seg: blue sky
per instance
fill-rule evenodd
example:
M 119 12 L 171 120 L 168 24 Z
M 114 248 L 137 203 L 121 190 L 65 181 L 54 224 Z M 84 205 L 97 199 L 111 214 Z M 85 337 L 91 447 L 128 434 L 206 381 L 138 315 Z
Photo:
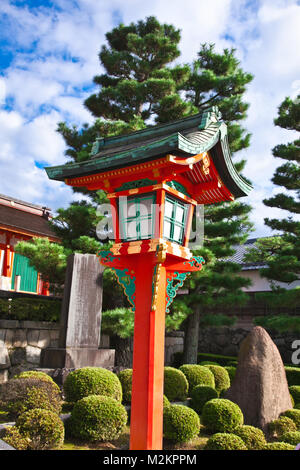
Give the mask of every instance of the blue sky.
M 279 192 L 270 181 L 274 171 L 280 162 L 272 157 L 271 149 L 278 144 L 292 140 L 292 134 L 273 125 L 278 106 L 286 96 L 296 96 L 300 88 L 299 52 L 300 40 L 300 4 L 295 0 L 186 0 L 175 0 L 171 3 L 165 0 L 153 0 L 147 3 L 141 0 L 26 0 L 1 0 L 0 9 L 0 193 L 50 207 L 54 210 L 79 197 L 63 184 L 48 180 L 42 166 L 61 164 L 66 162 L 64 141 L 56 131 L 57 123 L 61 121 L 81 125 L 85 122 L 92 122 L 91 114 L 83 107 L 83 101 L 94 89 L 92 77 L 101 73 L 98 56 L 101 45 L 105 43 L 105 34 L 121 21 L 126 24 L 154 14 L 160 21 L 173 24 L 182 30 L 181 53 L 180 62 L 190 62 L 195 58 L 202 42 L 214 42 L 219 52 L 226 47 L 235 47 L 243 69 L 254 74 L 255 78 L 247 90 L 246 99 L 250 104 L 246 128 L 252 133 L 251 146 L 240 156 L 247 159 L 245 174 L 254 182 L 254 189 L 247 201 L 253 206 L 252 219 L 256 227 L 253 236 L 270 235 L 262 220 L 267 216 L 280 217 L 284 215 L 281 211 L 264 207 L 262 200 Z

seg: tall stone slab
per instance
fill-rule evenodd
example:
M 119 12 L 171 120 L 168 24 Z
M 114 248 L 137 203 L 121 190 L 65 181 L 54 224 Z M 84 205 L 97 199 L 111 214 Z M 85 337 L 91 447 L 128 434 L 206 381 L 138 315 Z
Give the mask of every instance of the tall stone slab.
M 225 394 L 225 398 L 231 400 L 239 405 L 244 415 L 244 420 L 245 424 L 261 428 L 264 432 L 268 433 L 268 423 L 278 418 L 281 413 L 292 407 L 284 366 L 279 352 L 276 346 L 266 331 L 261 327 L 254 327 L 241 344 L 238 357 L 238 364 L 236 374 L 232 384 Z
M 59 343 L 59 348 L 47 348 L 42 351 L 41 366 L 48 368 L 76 368 L 89 366 L 110 367 L 114 365 L 114 350 L 108 349 L 99 349 L 100 339 L 102 299 L 102 280 L 104 268 L 100 264 L 96 255 L 75 253 L 69 256 L 67 266 L 61 315 Z

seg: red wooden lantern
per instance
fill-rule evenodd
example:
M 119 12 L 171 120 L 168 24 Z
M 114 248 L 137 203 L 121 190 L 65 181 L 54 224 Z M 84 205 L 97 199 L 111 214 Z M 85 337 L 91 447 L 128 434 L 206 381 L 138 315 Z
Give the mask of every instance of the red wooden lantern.
M 103 251 L 99 253 L 101 263 L 113 269 L 122 285 L 135 313 L 130 449 L 137 450 L 162 449 L 164 354 L 165 316 L 177 292 L 190 272 L 201 269 L 204 260 L 199 257 L 194 257 L 188 246 L 194 209 L 197 204 L 209 204 L 224 201 L 230 201 L 247 195 L 251 188 L 237 173 L 232 163 L 228 146 L 226 125 L 222 122 L 217 109 L 213 108 L 208 111 L 173 123 L 156 126 L 124 136 L 96 140 L 92 150 L 93 156 L 89 161 L 45 169 L 50 177 L 76 187 L 85 187 L 91 190 L 104 189 L 107 193 L 111 203 L 115 241 L 110 251 Z

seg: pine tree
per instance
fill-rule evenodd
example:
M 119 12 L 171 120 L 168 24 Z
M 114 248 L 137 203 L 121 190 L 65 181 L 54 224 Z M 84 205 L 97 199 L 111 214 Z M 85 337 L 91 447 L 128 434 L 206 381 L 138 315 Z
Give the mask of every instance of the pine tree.
M 180 31 L 171 25 L 159 23 L 155 17 L 149 17 L 144 21 L 139 21 L 128 26 L 121 24 L 105 35 L 109 46 L 103 45 L 98 56 L 107 73 L 94 77 L 94 83 L 100 86 L 99 94 L 93 94 L 85 101 L 85 105 L 94 116 L 109 120 L 120 120 L 128 123 L 139 118 L 145 122 L 159 114 L 166 106 L 169 112 L 168 121 L 172 121 L 190 112 L 191 106 L 182 100 L 177 92 L 178 88 L 183 85 L 189 75 L 191 69 L 187 66 L 166 67 L 180 55 L 178 44 L 180 40 Z
M 187 284 L 189 288 L 189 295 L 184 298 L 185 303 L 194 312 L 187 317 L 185 332 L 185 345 L 183 359 L 185 363 L 197 363 L 198 335 L 200 316 L 205 314 L 209 306 L 216 306 L 241 305 L 247 301 L 247 296 L 241 289 L 249 285 L 249 281 L 239 276 L 240 268 L 237 264 L 221 261 L 234 254 L 233 245 L 244 243 L 252 229 L 252 225 L 248 219 L 251 207 L 243 202 L 236 201 L 229 203 L 222 203 L 205 206 L 204 213 L 204 247 L 196 253 L 204 255 L 206 263 L 201 272 L 193 274 Z M 244 72 L 241 68 L 234 49 L 225 49 L 222 54 L 216 52 L 214 45 L 203 44 L 198 54 L 198 59 L 193 63 L 190 78 L 185 85 L 186 98 L 199 110 L 204 110 L 212 106 L 217 106 L 222 113 L 222 117 L 227 125 L 230 149 L 233 154 L 248 147 L 250 142 L 250 134 L 242 127 L 241 122 L 247 117 L 246 113 L 249 105 L 242 100 L 247 84 L 254 78 L 251 74 Z M 236 169 L 241 172 L 246 164 L 243 160 L 235 163 Z
M 94 78 L 94 82 L 99 88 L 99 92 L 92 95 L 84 102 L 95 118 L 95 123 L 90 126 L 86 125 L 81 129 L 70 127 L 65 123 L 60 123 L 58 128 L 68 147 L 66 155 L 74 161 L 80 161 L 90 158 L 91 145 L 97 135 L 103 137 L 127 133 L 158 123 L 168 122 L 205 110 L 213 105 L 218 105 L 228 126 L 230 146 L 233 153 L 249 146 L 250 135 L 242 128 L 240 121 L 245 118 L 248 105 L 242 100 L 247 84 L 253 79 L 250 74 L 243 72 L 233 50 L 226 50 L 219 54 L 215 52 L 214 45 L 202 45 L 197 58 L 192 65 L 171 65 L 179 56 L 180 31 L 170 25 L 160 24 L 153 16 L 128 26 L 120 25 L 106 35 L 107 45 L 102 47 L 99 56 L 100 62 L 106 72 Z M 249 206 L 238 202 L 207 207 L 205 212 L 205 253 L 207 257 L 207 263 L 198 280 L 196 275 L 191 278 L 191 283 L 197 282 L 197 287 L 191 287 L 191 295 L 185 300 L 191 307 L 189 311 L 198 310 L 204 297 L 214 300 L 221 291 L 223 299 L 237 301 L 243 296 L 239 288 L 245 284 L 245 280 L 238 276 L 238 267 L 216 261 L 219 257 L 224 258 L 233 254 L 232 244 L 244 241 L 251 226 L 248 220 Z M 236 163 L 237 170 L 242 170 L 245 161 Z M 177 320 L 186 315 L 176 310 Z M 195 320 L 191 314 L 191 321 Z
M 275 232 L 277 232 L 274 237 L 259 240 L 253 250 L 248 254 L 248 258 L 264 260 L 268 267 L 261 270 L 261 275 L 270 280 L 276 295 L 282 291 L 275 288 L 276 280 L 287 284 L 300 279 L 300 223 L 298 215 L 300 214 L 300 140 L 297 135 L 296 139 L 285 144 L 280 144 L 274 147 L 272 152 L 274 157 L 286 161 L 277 168 L 273 176 L 272 181 L 275 185 L 281 187 L 283 191 L 270 198 L 263 201 L 266 206 L 285 210 L 289 215 L 281 219 L 275 219 L 265 218 L 265 224 Z M 280 104 L 278 111 L 278 116 L 274 121 L 275 125 L 293 132 L 300 132 L 300 94 L 294 101 L 289 96 Z

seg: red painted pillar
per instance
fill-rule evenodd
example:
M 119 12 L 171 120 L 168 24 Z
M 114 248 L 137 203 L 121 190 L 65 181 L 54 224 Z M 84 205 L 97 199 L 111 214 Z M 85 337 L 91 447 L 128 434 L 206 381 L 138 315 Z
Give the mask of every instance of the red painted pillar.
M 162 450 L 163 413 L 164 354 L 165 326 L 166 291 L 166 269 L 161 265 L 158 281 L 157 295 L 154 309 L 152 309 L 152 293 L 154 266 L 153 259 L 149 254 L 140 254 L 137 258 L 137 263 L 135 267 L 136 287 L 134 340 L 131 415 L 130 450 Z

